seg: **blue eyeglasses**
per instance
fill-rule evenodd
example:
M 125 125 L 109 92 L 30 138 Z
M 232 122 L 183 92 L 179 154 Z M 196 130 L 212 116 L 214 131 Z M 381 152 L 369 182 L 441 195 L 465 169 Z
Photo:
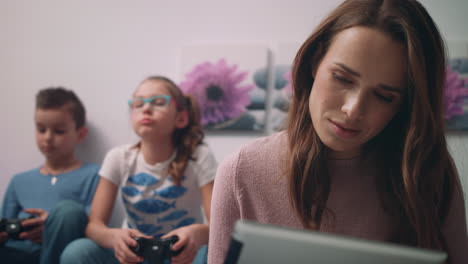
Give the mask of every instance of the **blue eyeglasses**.
M 141 109 L 147 103 L 149 103 L 152 108 L 155 109 L 163 109 L 167 107 L 170 103 L 171 99 L 171 95 L 157 95 L 147 98 L 140 98 L 140 97 L 129 99 L 128 103 L 131 109 Z

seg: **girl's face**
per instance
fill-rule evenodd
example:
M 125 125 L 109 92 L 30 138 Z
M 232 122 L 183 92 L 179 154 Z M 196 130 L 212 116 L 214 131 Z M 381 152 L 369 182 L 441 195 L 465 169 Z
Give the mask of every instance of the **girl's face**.
M 330 149 L 333 158 L 349 158 L 359 155 L 364 144 L 380 133 L 398 112 L 404 97 L 406 86 L 406 70 L 405 47 L 382 32 L 368 27 L 352 27 L 341 32 L 335 36 L 327 52 L 313 74 L 315 78 L 309 99 L 309 109 L 313 125 L 323 143 Z
M 139 136 L 143 139 L 147 139 L 170 140 L 175 129 L 180 127 L 180 116 L 182 112 L 178 112 L 177 109 L 176 104 L 164 81 L 148 80 L 142 83 L 134 93 L 133 98 L 141 98 L 146 99 L 158 95 L 168 95 L 172 97 L 166 106 L 153 106 L 149 103 L 144 103 L 144 105 L 139 108 L 131 108 L 131 119 L 134 130 L 138 136 Z

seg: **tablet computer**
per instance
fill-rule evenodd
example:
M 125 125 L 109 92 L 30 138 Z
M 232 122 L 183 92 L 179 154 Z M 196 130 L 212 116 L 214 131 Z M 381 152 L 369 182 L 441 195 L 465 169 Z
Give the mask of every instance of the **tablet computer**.
M 235 226 L 225 263 L 226 264 L 256 264 L 260 263 L 277 264 L 291 263 L 298 264 L 305 263 L 328 264 L 346 263 L 351 264 L 396 264 L 441 264 L 446 260 L 447 254 L 443 252 L 410 247 L 384 242 L 367 240 L 356 238 L 338 236 L 327 233 L 282 227 L 245 220 L 239 220 Z

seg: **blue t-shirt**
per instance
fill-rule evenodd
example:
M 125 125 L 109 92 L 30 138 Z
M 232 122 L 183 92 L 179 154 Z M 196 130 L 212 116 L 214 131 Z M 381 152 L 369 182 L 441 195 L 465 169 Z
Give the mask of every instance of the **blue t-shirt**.
M 18 174 L 13 177 L 10 182 L 4 197 L 2 208 L 2 218 L 24 218 L 30 216 L 22 210 L 29 208 L 39 208 L 49 212 L 59 201 L 66 200 L 73 200 L 85 206 L 88 213 L 99 178 L 98 174 L 100 166 L 90 163 L 84 163 L 80 168 L 55 176 L 41 174 L 38 168 Z

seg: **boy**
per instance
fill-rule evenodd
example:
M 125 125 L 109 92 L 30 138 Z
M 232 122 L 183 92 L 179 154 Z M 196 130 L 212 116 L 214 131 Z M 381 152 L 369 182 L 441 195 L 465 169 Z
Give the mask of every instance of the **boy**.
M 2 263 L 45 263 L 49 264 L 58 263 L 62 251 L 69 242 L 84 235 L 84 229 L 87 223 L 87 216 L 85 212 L 89 212 L 89 208 L 99 179 L 98 174 L 99 166 L 82 162 L 75 156 L 75 148 L 87 136 L 87 128 L 85 122 L 85 109 L 78 97 L 71 91 L 60 87 L 43 89 L 36 96 L 35 122 L 36 130 L 36 140 L 38 148 L 45 157 L 45 163 L 40 167 L 16 175 L 12 178 L 6 191 L 2 207 L 2 219 L 24 219 L 21 224 L 23 230 L 19 234 L 17 238 L 9 236 L 7 232 L 0 232 L 0 258 Z

